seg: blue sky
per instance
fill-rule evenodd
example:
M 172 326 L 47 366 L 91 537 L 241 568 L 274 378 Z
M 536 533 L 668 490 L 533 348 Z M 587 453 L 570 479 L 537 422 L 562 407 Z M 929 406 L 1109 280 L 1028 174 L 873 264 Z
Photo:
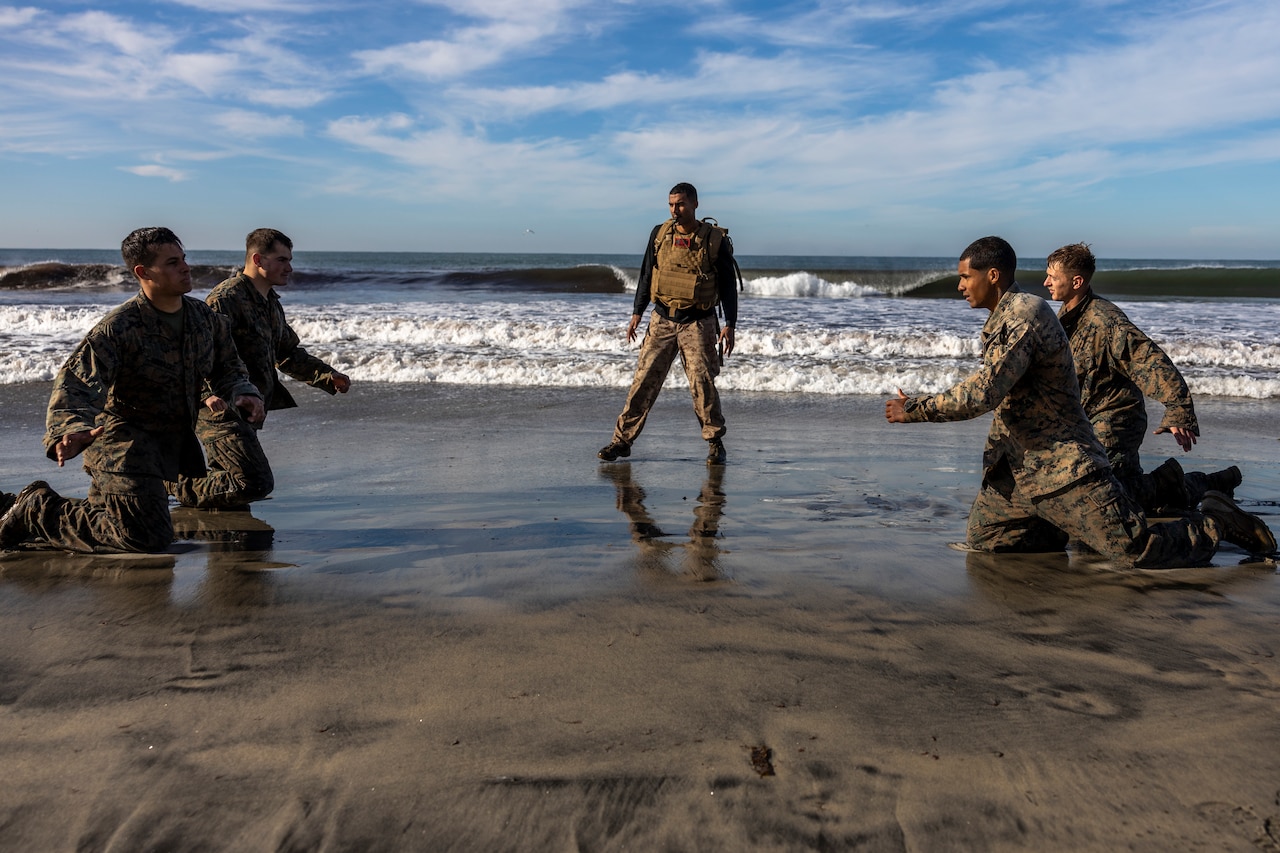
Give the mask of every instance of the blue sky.
M 1076 240 L 1090 241 L 1099 257 L 1278 258 L 1280 249 L 1280 2 L 996 2 L 989 0 L 834 2 L 602 2 L 598 0 L 360 0 L 189 0 L 182 2 L 0 4 L 0 245 L 11 247 L 111 247 L 138 225 L 168 224 L 194 249 L 239 248 L 251 227 L 279 226 L 305 250 L 640 252 L 649 226 L 664 218 L 667 188 L 691 180 L 702 192 L 700 212 L 728 225 L 740 254 L 954 255 L 973 237 L 1001 233 L 1027 258 Z

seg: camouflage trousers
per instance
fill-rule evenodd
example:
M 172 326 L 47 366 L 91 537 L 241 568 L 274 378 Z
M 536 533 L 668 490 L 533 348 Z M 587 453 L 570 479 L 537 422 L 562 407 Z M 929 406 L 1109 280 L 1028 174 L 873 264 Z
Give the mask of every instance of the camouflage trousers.
M 1159 524 L 1149 524 L 1137 503 L 1128 496 L 1110 470 L 1087 477 L 1050 494 L 1029 498 L 1016 488 L 1010 473 L 990 472 L 973 504 L 968 521 L 967 540 L 970 547 L 983 551 L 1031 553 L 1061 551 L 1072 538 L 1116 563 L 1141 568 L 1169 568 L 1207 565 L 1218 547 L 1219 533 L 1214 521 L 1198 515 Z
M 29 539 L 42 539 L 54 548 L 85 553 L 104 552 L 156 552 L 165 550 L 173 542 L 174 534 L 166 491 L 161 478 L 90 472 L 93 479 L 87 499 L 64 498 L 50 490 L 38 492 L 27 507 L 24 521 L 29 531 Z
M 225 508 L 241 506 L 269 495 L 274 487 L 273 473 L 254 427 L 248 423 L 234 409 L 230 408 L 220 415 L 203 412 L 197 426 L 197 431 L 206 452 L 208 472 L 206 476 L 198 478 L 182 477 L 175 483 L 166 483 L 168 490 L 182 506 L 200 508 Z
M 1198 506 L 1206 491 L 1214 487 L 1209 475 L 1199 471 L 1184 471 L 1176 459 L 1169 459 L 1148 473 L 1142 470 L 1137 452 L 1108 451 L 1108 455 L 1114 472 L 1121 485 L 1147 514 L 1163 510 L 1193 509 Z
M 616 423 L 612 440 L 632 445 L 643 429 L 649 412 L 657 399 L 675 357 L 679 352 L 690 388 L 695 413 L 701 426 L 702 439 L 709 440 L 723 436 L 727 430 L 714 381 L 721 369 L 717 346 L 719 330 L 717 318 L 713 315 L 690 323 L 677 323 L 655 313 L 651 317 L 641 348 L 638 365 L 623 410 Z

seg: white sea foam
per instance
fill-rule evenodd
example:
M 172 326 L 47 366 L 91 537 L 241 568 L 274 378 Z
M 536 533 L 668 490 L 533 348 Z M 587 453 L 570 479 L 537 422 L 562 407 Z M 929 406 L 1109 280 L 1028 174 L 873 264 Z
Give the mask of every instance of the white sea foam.
M 637 279 L 618 266 L 609 265 L 610 270 L 627 291 L 634 293 L 638 284 Z
M 754 296 L 773 297 L 842 299 L 879 296 L 884 294 L 875 288 L 849 281 L 832 282 L 810 272 L 800 271 L 776 277 L 765 276 L 753 277 L 744 280 L 744 291 Z
M 742 293 L 749 297 L 787 298 L 856 299 L 907 293 L 936 277 L 936 273 L 921 273 L 918 279 L 877 286 L 850 281 L 833 281 L 808 271 L 798 271 L 776 276 L 757 274 L 748 271 L 743 274 Z M 628 292 L 634 293 L 637 286 L 637 279 L 620 268 L 610 266 L 612 271 Z
M 482 294 L 431 299 L 325 302 L 325 295 L 301 291 L 284 294 L 290 321 L 308 349 L 364 382 L 453 383 L 502 385 L 624 388 L 630 383 L 639 343 L 624 340 L 632 297 L 628 294 Z M 748 292 L 742 300 L 736 348 L 717 384 L 725 390 L 810 394 L 889 395 L 900 387 L 912 394 L 942 391 L 977 368 L 980 356 L 978 333 L 985 316 L 956 300 L 761 296 Z M 1128 314 L 1170 353 L 1196 394 L 1264 398 L 1280 397 L 1280 303 L 1197 302 L 1124 304 Z M 86 331 L 118 302 L 69 294 L 30 294 L 0 297 L 0 383 L 49 382 Z M 667 384 L 684 387 L 683 371 L 675 367 Z M 777 278 L 801 289 L 805 274 Z

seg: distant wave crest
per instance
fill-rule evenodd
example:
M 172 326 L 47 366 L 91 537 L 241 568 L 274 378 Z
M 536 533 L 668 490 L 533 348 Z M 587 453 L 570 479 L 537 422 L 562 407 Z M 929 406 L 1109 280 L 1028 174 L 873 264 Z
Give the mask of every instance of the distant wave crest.
M 49 261 L 14 267 L 0 267 L 0 290 L 22 291 L 72 290 L 94 292 L 129 292 L 137 289 L 137 279 L 121 265 L 109 264 L 74 264 Z M 234 273 L 234 269 L 220 266 L 192 265 L 193 287 L 211 287 Z
M 589 293 L 611 294 L 635 291 L 637 270 L 606 263 L 585 263 L 562 266 L 501 267 L 446 269 L 413 266 L 389 268 L 295 268 L 290 289 L 320 291 L 335 289 L 396 292 L 438 289 L 472 292 Z M 766 298 L 855 299 L 879 297 L 950 298 L 956 297 L 956 273 L 938 269 L 778 269 L 744 270 L 744 290 L 747 295 Z M 1190 266 L 1173 268 L 1139 267 L 1098 271 L 1093 282 L 1099 291 L 1108 296 L 1186 299 L 1217 298 L 1276 298 L 1280 293 L 1280 268 L 1235 266 Z M 66 263 L 59 261 L 44 261 L 0 268 L 0 291 L 38 291 L 61 290 L 114 292 L 134 290 L 136 282 L 122 265 L 105 263 Z M 210 288 L 238 271 L 234 265 L 194 264 L 191 269 L 195 288 Z M 1043 269 L 1021 269 L 1017 277 L 1025 290 L 1042 295 Z

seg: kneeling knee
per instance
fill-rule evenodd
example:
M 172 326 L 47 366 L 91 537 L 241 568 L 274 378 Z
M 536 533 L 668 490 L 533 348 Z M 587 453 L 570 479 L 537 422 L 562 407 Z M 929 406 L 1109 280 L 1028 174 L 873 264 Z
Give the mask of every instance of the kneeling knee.
M 274 477 L 270 471 L 257 472 L 237 478 L 237 493 L 236 498 L 238 502 L 247 503 L 265 498 L 271 494 L 274 488 Z

